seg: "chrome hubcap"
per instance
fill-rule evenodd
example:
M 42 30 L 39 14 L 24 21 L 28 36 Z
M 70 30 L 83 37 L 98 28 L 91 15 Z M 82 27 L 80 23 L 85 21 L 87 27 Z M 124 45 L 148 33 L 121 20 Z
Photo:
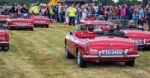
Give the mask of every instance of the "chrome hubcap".
M 77 62 L 79 66 L 81 59 L 80 61 L 81 56 L 79 51 L 77 57 Z

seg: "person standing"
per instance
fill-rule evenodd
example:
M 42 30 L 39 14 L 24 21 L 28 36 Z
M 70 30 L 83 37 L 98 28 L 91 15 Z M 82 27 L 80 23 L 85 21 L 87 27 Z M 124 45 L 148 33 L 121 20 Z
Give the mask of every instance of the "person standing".
M 112 20 L 112 15 L 113 17 L 112 12 L 112 11 L 110 7 L 106 10 L 108 11 L 107 17 L 108 15 L 108 19 L 107 20 L 111 22 Z
M 86 6 L 83 6 L 81 10 L 82 12 L 82 19 L 85 19 L 87 16 L 87 10 Z
M 145 14 L 143 9 L 140 4 L 139 9 L 139 22 L 140 26 L 142 26 L 143 28 L 144 22 L 144 15 L 145 17 L 144 13 Z
M 60 3 L 58 7 L 58 18 L 60 23 L 62 23 L 62 4 Z
M 68 11 L 69 8 L 67 4 L 65 7 L 65 24 L 69 24 L 69 20 Z
M 146 15 L 148 24 L 149 30 L 150 32 L 150 7 L 148 5 L 147 12 L 146 14 L 148 15 Z
M 72 24 L 75 26 L 75 22 L 76 10 L 74 7 L 74 5 L 71 5 L 68 10 L 69 18 L 69 25 L 73 25 Z
M 136 24 L 137 26 L 138 18 L 138 12 L 139 10 L 135 4 L 135 6 L 133 12 L 132 19 Z
M 34 4 L 33 11 L 34 14 L 37 15 L 39 14 L 39 8 L 38 4 Z
M 129 20 L 130 12 L 130 7 L 126 5 L 126 20 Z

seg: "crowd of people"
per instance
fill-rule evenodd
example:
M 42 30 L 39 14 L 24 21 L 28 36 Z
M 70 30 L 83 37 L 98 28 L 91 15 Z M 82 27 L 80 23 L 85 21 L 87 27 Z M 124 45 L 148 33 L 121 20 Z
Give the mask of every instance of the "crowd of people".
M 45 4 L 38 3 L 34 3 L 29 6 L 23 5 L 15 5 L 9 6 L 6 4 L 5 4 L 2 6 L 0 6 L 0 13 L 6 15 L 11 13 L 15 13 L 19 14 L 22 13 L 26 13 L 38 15 L 39 14 L 47 17 L 51 19 L 55 22 L 63 23 L 71 25 L 79 24 L 80 20 L 88 17 L 88 15 L 95 15 L 96 19 L 104 18 L 103 19 L 103 20 L 112 21 L 114 19 L 131 20 L 135 23 L 141 25 L 139 26 L 143 26 L 145 22 L 147 22 L 150 30 L 150 5 L 148 5 L 144 7 L 141 5 L 133 5 L 129 6 L 125 4 L 116 6 L 100 6 L 93 4 L 95 3 L 77 4 L 70 4 L 60 3 L 57 5 L 48 6 Z

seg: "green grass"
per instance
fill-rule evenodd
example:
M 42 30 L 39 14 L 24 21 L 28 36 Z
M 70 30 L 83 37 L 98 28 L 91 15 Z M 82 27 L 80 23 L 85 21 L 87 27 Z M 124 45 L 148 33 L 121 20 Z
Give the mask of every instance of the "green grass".
M 0 52 L 0 78 L 150 78 L 150 52 L 140 52 L 140 57 L 137 59 L 135 67 L 127 67 L 121 64 L 102 65 L 99 65 L 89 64 L 87 68 L 83 69 L 78 67 L 75 60 L 69 60 L 64 57 L 64 37 L 69 31 L 73 31 L 73 27 L 66 27 L 62 25 L 58 24 L 52 24 L 50 28 L 46 29 L 47 28 L 36 28 L 35 31 L 10 31 L 9 30 L 11 42 L 10 40 L 11 47 L 10 51 L 6 53 L 4 52 Z

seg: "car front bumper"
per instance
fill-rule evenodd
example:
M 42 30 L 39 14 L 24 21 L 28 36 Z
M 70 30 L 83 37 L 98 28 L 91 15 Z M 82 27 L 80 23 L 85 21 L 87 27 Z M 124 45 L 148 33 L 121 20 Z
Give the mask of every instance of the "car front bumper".
M 119 62 L 121 62 L 133 60 L 138 57 L 140 56 L 138 55 L 127 55 L 113 56 L 104 56 L 90 55 L 84 55 L 82 56 L 85 61 L 90 61 L 95 62 L 106 61 Z
M 24 29 L 29 28 L 33 28 L 35 26 L 9 26 L 9 28 L 19 28 Z
M 141 48 L 150 47 L 150 43 L 145 43 L 147 44 L 139 44 L 138 47 Z
M 46 26 L 50 24 L 42 23 L 34 23 L 34 26 Z
M 0 47 L 5 46 L 9 46 L 9 42 L 3 41 L 0 42 Z
M 94 55 L 96 56 L 88 55 L 84 55 L 81 57 L 86 58 L 135 58 L 140 56 L 138 55 L 129 55 L 123 56 L 125 55 L 117 56 L 98 56 Z

